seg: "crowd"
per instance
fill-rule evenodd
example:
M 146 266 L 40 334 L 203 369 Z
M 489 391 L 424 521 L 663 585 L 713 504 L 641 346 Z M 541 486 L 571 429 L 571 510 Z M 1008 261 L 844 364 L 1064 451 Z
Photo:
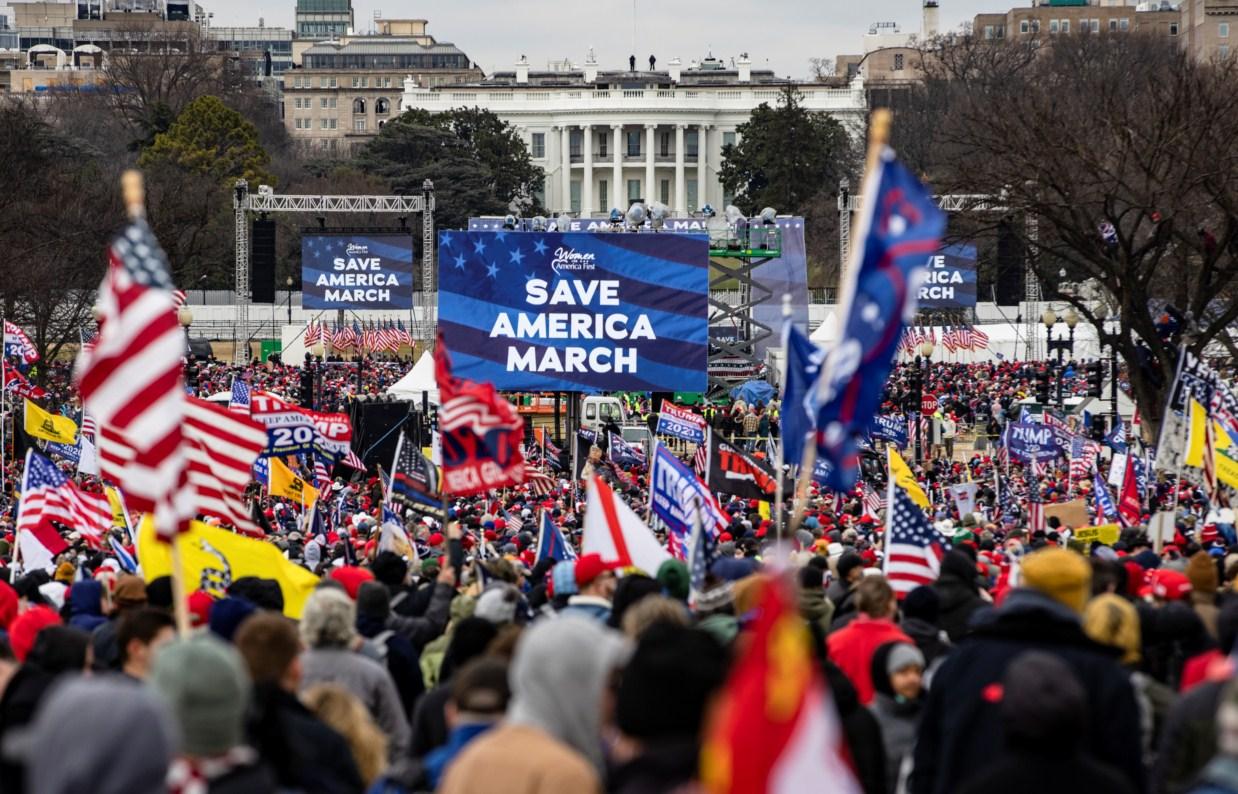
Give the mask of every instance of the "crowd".
M 563 480 L 547 495 L 522 488 L 451 501 L 448 517 L 405 512 L 413 554 L 379 550 L 382 486 L 373 473 L 331 486 L 340 521 L 321 536 L 308 538 L 289 504 L 258 495 L 272 544 L 320 578 L 297 621 L 286 618 L 281 587 L 271 579 L 240 577 L 221 592 L 191 596 L 192 633 L 176 636 L 170 580 L 124 573 L 116 554 L 90 549 L 77 537 L 51 570 L 14 571 L 10 562 L 18 470 L 11 460 L 6 471 L 0 590 L 0 791 L 59 792 L 702 792 L 702 736 L 759 616 L 759 593 L 770 585 L 789 588 L 841 729 L 845 764 L 866 794 L 985 792 L 1238 792 L 1238 681 L 1230 655 L 1238 635 L 1238 544 L 1232 511 L 1187 482 L 1155 477 L 1148 487 L 1145 512 L 1177 503 L 1175 537 L 1156 552 L 1145 522 L 1124 529 L 1115 543 L 1081 542 L 1055 519 L 1031 528 L 1030 498 L 1050 504 L 1089 494 L 1093 477 L 1073 477 L 1065 463 L 1034 472 L 980 453 L 940 447 L 912 469 L 934 503 L 929 516 L 944 545 L 939 575 L 899 597 L 883 569 L 886 512 L 855 492 L 837 495 L 812 485 L 802 523 L 779 554 L 774 521 L 756 500 L 720 497 L 729 525 L 718 536 L 717 558 L 694 586 L 688 564 L 672 559 L 654 571 L 622 570 L 594 553 L 567 560 L 537 559 L 537 521 L 543 512 L 579 548 L 584 511 L 580 485 Z M 1017 363 L 933 366 L 927 382 L 961 426 L 1006 420 L 1034 381 Z M 259 387 L 296 395 L 298 367 L 209 365 L 198 370 L 199 392 L 225 391 L 237 373 Z M 649 499 L 644 469 L 634 465 L 615 481 L 617 492 L 643 516 Z M 327 369 L 320 392 L 340 404 L 355 393 L 355 369 Z M 380 392 L 403 373 L 396 361 L 363 369 L 363 391 Z M 64 414 L 75 408 L 65 369 L 54 366 L 43 379 Z M 944 489 L 965 480 L 978 483 L 976 509 L 962 515 Z M 700 408 L 716 427 L 718 413 L 777 417 L 777 402 L 757 406 Z M 886 402 L 901 406 L 910 372 L 904 365 L 892 375 Z M 824 779 L 820 791 L 845 790 Z

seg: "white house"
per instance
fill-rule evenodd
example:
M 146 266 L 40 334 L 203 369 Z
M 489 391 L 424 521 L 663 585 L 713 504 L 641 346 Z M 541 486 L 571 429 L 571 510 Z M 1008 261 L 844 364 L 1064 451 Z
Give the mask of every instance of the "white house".
M 463 106 L 490 110 L 520 131 L 535 161 L 547 174 L 540 201 L 551 213 L 569 212 L 579 217 L 605 216 L 613 208 L 625 209 L 636 198 L 663 202 L 680 215 L 694 212 L 707 203 L 720 210 L 730 201 L 717 180 L 723 146 L 736 142 L 736 130 L 761 103 L 775 104 L 786 81 L 768 70 L 754 70 L 746 54 L 727 65 L 712 57 L 683 66 L 676 58 L 664 69 L 601 71 L 591 53 L 582 68 L 563 66 L 552 70 L 532 71 L 524 55 L 511 72 L 497 72 L 478 83 L 425 88 L 406 78 L 400 107 L 440 112 Z M 809 82 L 797 83 L 806 109 L 833 114 L 858 136 L 862 134 L 867 107 L 862 79 L 856 79 L 843 88 Z

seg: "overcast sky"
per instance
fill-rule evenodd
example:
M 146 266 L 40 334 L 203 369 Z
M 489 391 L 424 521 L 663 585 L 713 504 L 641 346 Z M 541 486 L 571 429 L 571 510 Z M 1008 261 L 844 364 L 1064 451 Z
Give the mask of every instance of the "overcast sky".
M 624 68 L 632 50 L 634 18 L 637 64 L 645 68 L 650 54 L 657 56 L 660 67 L 676 55 L 686 62 L 711 52 L 726 59 L 748 51 L 756 67 L 773 68 L 779 75 L 806 76 L 809 58 L 861 52 L 861 37 L 873 22 L 894 21 L 906 32 L 920 31 L 920 0 L 747 0 L 713 0 L 699 3 L 644 0 L 618 0 L 606 3 L 595 0 L 462 0 L 432 4 L 386 0 L 354 0 L 357 29 L 367 30 L 377 9 L 387 18 L 428 17 L 430 33 L 440 41 L 454 42 L 486 71 L 509 68 L 523 52 L 536 68 L 565 57 L 580 63 L 592 45 L 602 68 Z M 295 0 L 197 0 L 214 15 L 214 25 L 256 25 L 260 15 L 268 25 L 292 26 Z M 941 28 L 951 30 L 981 11 L 1002 11 L 1014 5 L 1030 5 L 1024 0 L 941 0 Z

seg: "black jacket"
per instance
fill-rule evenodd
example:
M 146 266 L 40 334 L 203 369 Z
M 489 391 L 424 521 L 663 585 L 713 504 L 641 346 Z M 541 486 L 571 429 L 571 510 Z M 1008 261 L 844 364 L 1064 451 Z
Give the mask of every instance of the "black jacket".
M 1001 683 L 1010 662 L 1028 650 L 1040 650 L 1057 656 L 1073 669 L 1088 696 L 1089 732 L 1080 750 L 1105 764 L 1122 768 L 1135 792 L 1144 792 L 1144 770 L 1141 757 L 1140 715 L 1129 677 L 1118 665 L 1113 650 L 1093 643 L 1083 632 L 1078 617 L 1066 607 L 1031 589 L 1012 590 L 1002 607 L 955 648 L 935 674 L 920 728 L 911 787 L 912 794 L 954 794 L 986 759 L 997 759 L 1006 747 L 1000 709 L 1002 696 Z
M 281 787 L 313 794 L 358 794 L 365 789 L 347 742 L 341 735 L 315 717 L 295 696 L 272 684 L 262 684 L 255 687 L 253 703 L 247 724 L 249 740 L 264 761 L 271 766 L 270 771 Z
M 610 770 L 606 779 L 607 794 L 670 794 L 696 778 L 700 754 L 700 747 L 695 741 L 676 739 L 661 739 L 650 743 L 640 755 L 628 762 Z
M 940 604 L 939 609 L 938 626 L 945 631 L 951 642 L 956 644 L 967 634 L 971 617 L 977 611 L 990 605 L 980 597 L 974 584 L 963 580 L 951 571 L 943 570 L 938 579 L 932 586 L 937 592 Z
M 1199 773 L 1217 752 L 1217 734 L 1216 717 L 1223 690 L 1228 681 L 1217 681 L 1199 684 L 1188 691 L 1170 709 L 1160 740 L 1159 750 L 1153 772 L 1153 790 L 1167 794 L 1180 794 L 1190 790 Z
M 825 676 L 830 687 L 834 704 L 838 711 L 843 734 L 855 769 L 857 779 L 864 794 L 886 794 L 886 760 L 883 739 L 879 723 L 869 710 L 860 705 L 855 688 L 840 669 L 830 661 L 824 661 Z
M 1101 794 L 1136 794 L 1131 781 L 1118 770 L 1079 753 L 1037 751 L 1033 749 L 1006 753 L 970 777 L 965 785 L 957 790 L 957 794 L 991 794 L 996 791 L 1005 794 Z
M 936 625 L 918 618 L 904 618 L 899 625 L 906 634 L 913 639 L 917 646 L 924 655 L 926 664 L 930 664 L 938 658 L 947 654 L 952 646 L 946 639 L 941 636 L 941 629 Z

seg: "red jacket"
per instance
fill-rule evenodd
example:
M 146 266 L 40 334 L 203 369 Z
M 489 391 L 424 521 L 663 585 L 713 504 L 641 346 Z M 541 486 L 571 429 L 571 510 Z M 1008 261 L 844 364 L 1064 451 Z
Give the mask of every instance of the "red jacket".
M 828 656 L 846 675 L 855 687 L 861 704 L 868 705 L 874 697 L 874 688 L 871 676 L 872 657 L 879 647 L 889 642 L 903 642 L 914 645 L 914 641 L 890 620 L 885 618 L 875 619 L 861 613 L 845 627 L 829 635 L 826 640 Z

